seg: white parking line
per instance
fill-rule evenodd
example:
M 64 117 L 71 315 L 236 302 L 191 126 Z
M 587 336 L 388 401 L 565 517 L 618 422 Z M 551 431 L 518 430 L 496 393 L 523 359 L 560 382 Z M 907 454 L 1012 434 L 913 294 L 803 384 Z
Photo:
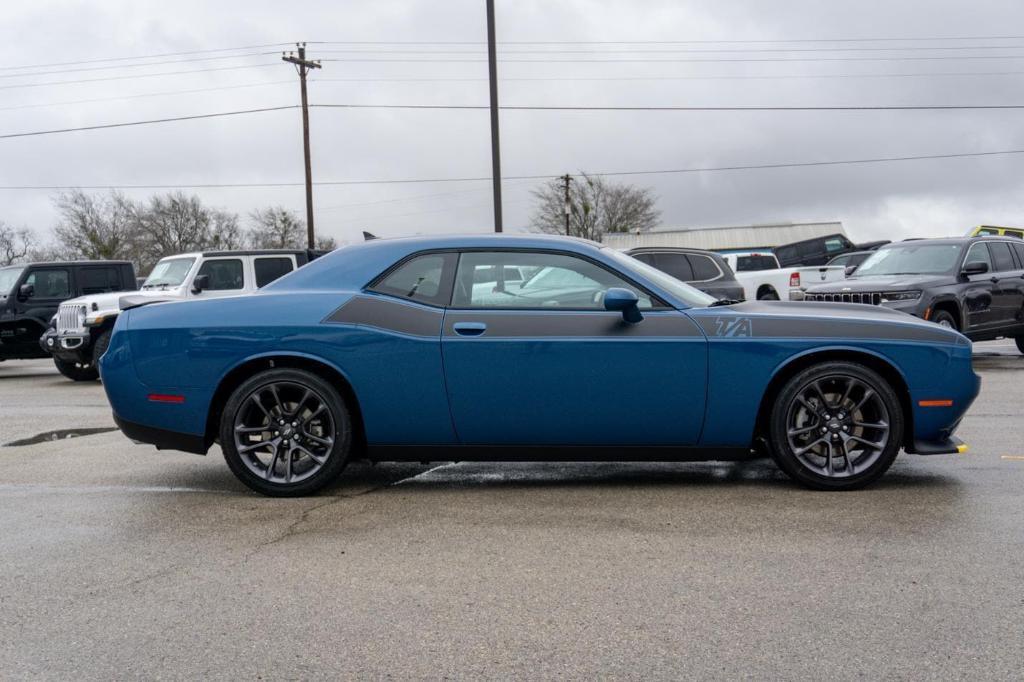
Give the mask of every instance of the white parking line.
M 80 493 L 185 493 L 228 494 L 238 494 L 237 491 L 174 486 L 94 486 L 82 485 L 66 486 L 43 484 L 20 484 L 6 483 L 0 485 L 0 494 L 7 493 L 56 494 Z

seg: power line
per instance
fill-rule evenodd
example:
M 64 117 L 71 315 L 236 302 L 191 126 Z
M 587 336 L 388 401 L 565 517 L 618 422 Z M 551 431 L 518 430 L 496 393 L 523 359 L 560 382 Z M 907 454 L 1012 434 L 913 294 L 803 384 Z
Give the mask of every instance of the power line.
M 0 78 L 15 78 L 62 74 L 66 73 L 87 72 L 117 69 L 145 67 L 195 62 L 202 62 L 251 57 L 256 56 L 276 55 L 278 52 L 254 52 L 235 55 L 221 55 L 209 57 L 204 57 L 135 64 L 120 64 L 108 66 L 102 66 L 46 71 L 0 74 Z
M 898 37 L 893 36 L 852 38 L 848 37 L 781 39 L 731 39 L 719 40 L 709 39 L 687 40 L 563 40 L 519 41 L 498 41 L 502 45 L 582 45 L 587 44 L 604 45 L 641 44 L 681 45 L 690 44 L 748 44 L 793 43 L 886 42 L 958 41 L 963 40 L 1017 40 L 1024 39 L 1024 35 L 976 36 L 920 36 Z M 485 45 L 485 41 L 372 41 L 350 40 L 348 41 L 306 41 L 310 44 L 337 45 Z
M 209 49 L 175 52 L 169 52 L 146 55 L 123 57 L 101 58 L 74 61 L 56 62 L 41 64 L 31 64 L 16 66 L 6 66 L 0 67 L 0 71 L 25 69 L 30 68 L 42 68 L 111 62 L 133 61 L 146 59 L 214 53 L 288 46 L 294 43 L 269 43 L 265 44 L 235 47 Z
M 279 81 L 269 81 L 257 83 L 241 84 L 198 89 L 167 91 L 110 97 L 57 102 L 25 104 L 6 107 L 0 107 L 0 111 L 18 110 L 23 109 L 38 108 L 107 102 L 155 97 L 212 92 L 259 87 L 271 85 L 290 84 L 292 80 L 283 80 Z
M 553 54 L 659 54 L 778 53 L 856 52 L 944 51 L 999 50 L 1023 49 L 1024 45 L 921 46 L 917 45 L 896 47 L 856 47 L 776 48 L 644 48 L 610 49 L 606 48 L 594 49 L 525 49 L 499 50 L 498 54 L 548 55 Z M 484 53 L 479 49 L 459 50 L 415 49 L 324 49 L 317 51 L 322 54 L 402 54 L 435 55 L 479 55 Z
M 113 123 L 79 127 L 26 132 L 0 135 L 0 139 L 4 139 L 35 136 L 73 132 L 115 128 L 190 120 L 205 119 L 266 112 L 286 110 L 299 108 L 299 105 L 287 105 L 283 106 L 269 107 L 233 111 L 210 113 L 137 121 Z
M 274 63 L 245 65 L 165 72 L 146 74 L 137 74 L 118 76 L 112 76 L 96 78 L 45 82 L 39 83 L 25 83 L 0 86 L 0 90 L 44 87 L 48 86 L 125 80 L 202 73 L 229 71 L 277 66 L 276 62 Z
M 885 62 L 1008 59 L 1024 59 L 1024 55 L 963 55 L 947 56 L 901 56 L 879 57 L 805 57 L 783 58 L 778 57 L 758 58 L 678 58 L 656 59 L 645 58 L 629 59 L 622 58 L 580 59 L 535 59 L 507 58 L 498 60 L 505 63 L 531 63 L 546 64 L 569 63 L 775 63 L 798 62 Z M 372 63 L 486 63 L 487 59 L 446 58 L 327 58 L 320 60 L 326 62 Z
M 1010 71 L 978 72 L 965 72 L 874 73 L 808 74 L 764 75 L 650 76 L 621 76 L 577 77 L 573 76 L 527 77 L 501 77 L 499 81 L 508 82 L 581 81 L 579 82 L 652 81 L 723 80 L 777 80 L 800 79 L 832 79 L 932 77 L 995 76 L 1024 75 L 1024 71 Z M 318 82 L 474 82 L 487 81 L 487 78 L 469 77 L 447 77 L 431 78 L 417 77 L 405 78 L 322 78 L 312 79 Z
M 800 162 L 791 162 L 669 169 L 593 172 L 586 175 L 593 177 L 688 174 L 694 173 L 817 167 L 963 158 L 976 158 L 1024 154 L 1024 149 L 918 155 Z M 267 183 L 211 183 L 177 184 L 55 185 L 14 185 L 0 186 L 0 190 L 72 190 L 197 189 L 278 188 L 303 186 L 305 182 L 271 182 Z M 313 184 L 323 186 L 390 185 L 474 182 L 491 182 L 491 176 L 471 177 L 351 180 L 333 181 L 320 181 Z M 558 179 L 560 173 L 504 176 L 505 181 Z

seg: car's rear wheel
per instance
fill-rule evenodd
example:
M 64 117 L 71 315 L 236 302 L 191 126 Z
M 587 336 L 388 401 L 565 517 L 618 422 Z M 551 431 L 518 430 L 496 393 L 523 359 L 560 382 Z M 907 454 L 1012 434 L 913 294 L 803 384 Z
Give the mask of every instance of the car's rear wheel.
M 74 381 L 96 381 L 99 377 L 99 373 L 95 365 L 64 360 L 54 357 L 54 363 L 59 372 L 66 377 Z
M 1021 353 L 1024 353 L 1024 336 L 1019 336 L 1015 338 L 1016 345 L 1018 349 Z
M 902 444 L 904 420 L 899 399 L 890 384 L 876 372 L 860 364 L 849 362 L 828 362 L 805 369 L 787 381 L 774 402 L 770 418 L 770 435 L 772 455 L 782 470 L 802 485 L 821 490 L 846 490 L 858 488 L 873 482 L 891 466 Z
M 959 331 L 956 321 L 952 314 L 944 310 L 940 310 L 935 312 L 931 317 L 930 320 L 940 326 Z
M 352 426 L 350 412 L 341 396 L 329 383 L 307 371 L 291 369 L 272 369 L 257 374 L 240 385 L 231 395 L 222 414 L 220 429 L 220 443 L 226 460 L 233 473 L 246 485 L 260 493 L 272 496 L 298 496 L 312 494 L 335 480 L 347 463 L 352 445 Z

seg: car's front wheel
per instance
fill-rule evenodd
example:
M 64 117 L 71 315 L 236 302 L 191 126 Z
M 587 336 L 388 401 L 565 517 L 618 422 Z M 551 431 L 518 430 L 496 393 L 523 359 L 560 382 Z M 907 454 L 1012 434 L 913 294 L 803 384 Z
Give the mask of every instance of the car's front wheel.
M 99 377 L 99 373 L 95 365 L 64 360 L 54 357 L 54 363 L 59 372 L 66 377 L 74 381 L 96 381 Z
M 899 399 L 889 382 L 869 368 L 853 362 L 827 362 L 805 369 L 787 381 L 774 402 L 770 417 L 770 437 L 772 454 L 779 467 L 793 479 L 808 487 L 821 490 L 846 490 L 858 488 L 875 481 L 889 468 L 897 455 L 903 439 L 904 419 Z
M 335 480 L 347 464 L 352 444 L 352 420 L 344 400 L 330 384 L 310 372 L 293 369 L 271 369 L 260 373 L 243 382 L 230 396 L 222 414 L 219 432 L 221 448 L 232 472 L 246 485 L 256 491 L 271 496 L 298 496 L 312 494 Z

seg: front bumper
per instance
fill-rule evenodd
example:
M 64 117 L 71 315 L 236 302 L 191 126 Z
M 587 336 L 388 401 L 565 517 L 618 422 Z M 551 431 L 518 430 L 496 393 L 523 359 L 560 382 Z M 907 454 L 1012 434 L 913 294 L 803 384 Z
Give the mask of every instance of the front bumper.
M 62 334 L 50 327 L 39 339 L 39 344 L 44 351 L 62 359 L 73 361 L 84 361 L 89 359 L 92 339 L 89 333 L 80 334 L 70 333 Z

